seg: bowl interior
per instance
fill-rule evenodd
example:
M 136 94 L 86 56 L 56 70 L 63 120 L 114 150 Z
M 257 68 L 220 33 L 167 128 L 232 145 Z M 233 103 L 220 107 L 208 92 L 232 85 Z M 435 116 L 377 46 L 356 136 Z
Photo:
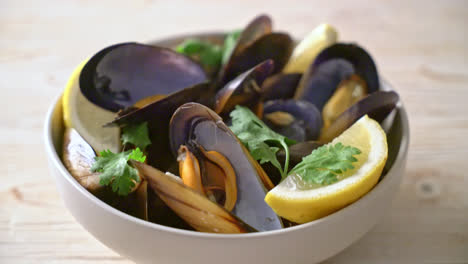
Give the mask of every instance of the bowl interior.
M 400 102 L 394 112 L 384 122 L 389 124 L 385 129 L 387 133 L 388 147 L 388 158 L 379 182 L 374 189 L 381 185 L 397 161 L 403 159 L 408 148 L 409 134 L 408 120 L 406 112 L 401 102 Z M 56 155 L 53 155 L 61 160 L 58 161 L 63 171 L 66 171 L 62 162 L 62 151 L 64 127 L 61 98 L 61 94 L 55 101 L 49 114 L 48 119 L 49 121 L 46 125 L 46 144 L 49 144 L 48 148 L 53 149 Z M 222 43 L 225 34 L 217 33 L 209 33 L 207 34 L 187 35 L 178 37 L 170 38 L 161 41 L 149 43 L 167 47 L 173 47 L 190 37 L 196 37 L 200 39 L 212 41 L 216 43 Z M 381 86 L 381 90 L 393 90 L 387 82 L 382 81 Z M 67 172 L 66 177 L 75 182 L 75 186 L 81 187 L 77 181 Z M 102 202 L 101 206 L 106 206 L 111 210 L 117 210 Z M 128 215 L 131 218 L 133 218 L 137 221 L 143 221 L 132 216 Z M 147 222 L 152 225 L 162 227 L 158 224 Z M 260 233 L 269 233 L 278 231 L 266 231 Z M 314 222 L 307 223 L 299 226 L 305 226 Z M 183 232 L 198 233 L 194 231 L 185 231 Z M 339 213 L 342 209 L 330 215 Z M 163 227 L 171 229 L 178 230 L 170 227 Z M 240 237 L 245 235 L 236 235 Z M 279 231 L 290 229 L 288 228 Z M 297 226 L 292 228 L 297 228 Z

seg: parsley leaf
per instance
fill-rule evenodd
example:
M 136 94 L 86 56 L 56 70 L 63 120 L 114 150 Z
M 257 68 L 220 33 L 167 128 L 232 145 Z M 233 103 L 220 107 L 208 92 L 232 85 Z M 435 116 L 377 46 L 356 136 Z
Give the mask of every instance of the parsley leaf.
M 216 68 L 220 66 L 223 51 L 221 47 L 218 45 L 213 44 L 196 39 L 188 39 L 176 47 L 176 51 L 183 54 L 189 56 L 202 64 L 203 67 L 208 68 Z
M 230 114 L 232 121 L 232 125 L 230 128 L 233 132 L 245 146 L 249 151 L 254 159 L 258 160 L 262 164 L 270 161 L 280 172 L 283 179 L 287 176 L 289 161 L 289 150 L 288 146 L 295 143 L 295 141 L 289 139 L 273 131 L 253 113 L 248 108 L 237 105 L 235 109 Z M 279 147 L 284 148 L 286 155 L 285 165 L 283 170 L 277 158 L 275 153 L 280 149 Z
M 316 149 L 310 154 L 302 159 L 303 160 L 293 168 L 289 174 L 294 173 L 302 177 L 305 182 L 323 185 L 328 185 L 338 181 L 338 176 L 349 169 L 354 169 L 352 163 L 358 161 L 354 156 L 361 153 L 360 149 L 350 146 L 345 146 L 341 143 L 337 143 L 334 145 L 325 145 Z
M 140 181 L 137 170 L 129 165 L 128 162 L 130 159 L 135 160 L 140 162 L 144 162 L 146 158 L 139 148 L 119 153 L 114 153 L 109 150 L 100 151 L 100 156 L 95 157 L 95 162 L 91 168 L 91 172 L 99 172 L 100 184 L 106 186 L 111 185 L 113 191 L 118 193 L 120 195 L 125 196 L 129 194 L 135 185 L 135 183 Z
M 142 122 L 144 123 L 128 125 L 122 128 L 122 133 L 121 138 L 122 142 L 124 145 L 128 143 L 133 144 L 134 146 L 139 148 L 143 150 L 149 145 L 151 144 L 151 142 L 149 138 L 148 126 L 147 122 Z
M 222 58 L 221 62 L 223 65 L 226 64 L 233 50 L 236 45 L 239 38 L 241 34 L 242 30 L 235 30 L 228 34 L 225 39 L 224 42 L 222 54 Z

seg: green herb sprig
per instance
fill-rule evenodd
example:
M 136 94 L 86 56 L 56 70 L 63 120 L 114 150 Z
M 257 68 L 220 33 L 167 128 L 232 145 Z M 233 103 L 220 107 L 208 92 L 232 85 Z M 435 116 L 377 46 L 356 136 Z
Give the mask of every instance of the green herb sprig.
M 328 185 L 338 181 L 338 176 L 350 169 L 354 169 L 353 163 L 359 161 L 353 156 L 361 154 L 360 150 L 351 146 L 345 146 L 341 143 L 337 143 L 333 145 L 325 145 L 316 149 L 310 154 L 304 157 L 301 162 L 294 167 L 289 174 L 293 174 L 294 173 L 302 177 L 305 182 L 321 185 Z
M 238 105 L 230 114 L 232 121 L 232 125 L 230 128 L 233 132 L 246 147 L 249 151 L 254 159 L 258 160 L 262 164 L 269 162 L 278 169 L 283 179 L 287 176 L 289 162 L 289 145 L 295 144 L 295 141 L 287 138 L 277 133 L 272 130 L 252 112 L 248 108 Z M 280 147 L 283 148 L 286 154 L 286 159 L 283 169 L 277 158 L 275 153 L 279 151 Z
M 99 172 L 100 184 L 104 186 L 111 185 L 113 191 L 118 193 L 119 195 L 124 196 L 128 195 L 136 184 L 141 181 L 135 168 L 131 167 L 128 163 L 129 160 L 133 160 L 141 162 L 145 162 L 146 158 L 142 151 L 138 148 L 118 153 L 114 153 L 109 150 L 100 151 L 100 156 L 95 157 L 95 162 L 91 168 L 91 172 Z
M 345 146 L 341 143 L 337 143 L 333 145 L 325 145 L 315 149 L 312 153 L 305 157 L 290 171 L 288 171 L 289 161 L 289 146 L 296 142 L 283 136 L 273 131 L 265 124 L 252 112 L 248 108 L 241 106 L 237 106 L 230 114 L 232 121 L 232 125 L 230 128 L 249 151 L 253 158 L 262 164 L 269 162 L 278 169 L 283 179 L 294 173 L 300 176 L 306 182 L 321 185 L 328 185 L 338 181 L 338 176 L 350 169 L 354 169 L 353 163 L 358 161 L 355 156 L 361 153 L 360 149 L 350 146 Z M 281 146 L 285 152 L 285 159 L 284 168 L 278 161 L 276 155 Z
M 151 142 L 149 137 L 148 122 L 144 122 L 139 124 L 134 124 L 128 125 L 122 128 L 122 133 L 121 137 L 122 143 L 123 145 L 127 144 L 131 144 L 143 150 L 149 145 L 151 144 Z
M 129 160 L 133 160 L 141 162 L 145 162 L 146 158 L 143 151 L 145 148 L 151 144 L 149 136 L 148 126 L 147 122 L 137 124 L 132 124 L 124 127 L 122 130 L 121 140 L 123 145 L 131 144 L 137 148 L 118 153 L 114 153 L 109 150 L 100 151 L 100 156 L 95 157 L 95 161 L 91 168 L 91 172 L 100 172 L 99 177 L 101 185 L 106 186 L 110 185 L 113 191 L 122 196 L 127 196 L 133 189 L 136 183 L 140 182 L 137 170 L 128 163 Z

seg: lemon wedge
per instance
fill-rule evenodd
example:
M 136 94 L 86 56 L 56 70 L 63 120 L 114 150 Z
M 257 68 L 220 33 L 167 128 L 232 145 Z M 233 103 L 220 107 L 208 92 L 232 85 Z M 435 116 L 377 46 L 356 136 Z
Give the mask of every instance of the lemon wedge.
M 81 92 L 79 85 L 79 75 L 86 62 L 86 60 L 76 67 L 68 81 L 62 99 L 63 113 L 64 123 L 66 127 L 75 129 L 92 147 L 98 153 L 103 150 L 108 149 L 115 153 L 120 151 L 120 129 L 116 127 L 103 127 L 103 125 L 111 121 L 115 118 L 115 113 L 102 108 L 90 102 Z
M 358 120 L 349 128 L 336 138 L 330 144 L 335 144 L 340 142 L 344 145 L 352 146 L 361 150 L 361 154 L 355 157 L 359 160 L 353 164 L 355 168 L 351 171 L 347 171 L 343 178 L 337 182 L 326 186 L 317 186 L 310 188 L 301 188 L 302 181 L 299 175 L 290 175 L 283 181 L 266 194 L 265 200 L 268 205 L 280 216 L 296 223 L 305 223 L 328 215 L 352 203 L 357 200 L 373 188 L 377 182 L 381 174 L 387 158 L 388 152 L 387 142 L 385 133 L 377 122 L 366 115 Z
M 315 58 L 322 50 L 336 42 L 338 38 L 338 34 L 336 30 L 331 26 L 327 24 L 321 24 L 309 33 L 295 48 L 288 62 L 282 71 L 285 73 L 304 73 L 308 68 Z

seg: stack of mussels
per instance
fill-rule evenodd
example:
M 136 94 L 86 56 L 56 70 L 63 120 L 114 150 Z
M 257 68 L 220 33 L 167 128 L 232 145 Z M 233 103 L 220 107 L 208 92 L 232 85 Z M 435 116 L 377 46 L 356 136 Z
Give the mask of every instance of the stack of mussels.
M 100 170 L 91 170 L 97 156 L 106 157 L 106 152 L 97 153 L 108 148 L 118 152 L 133 149 L 135 145 L 118 142 L 99 142 L 95 144 L 85 136 L 90 133 L 81 127 L 68 128 L 65 133 L 63 161 L 69 170 L 82 186 L 113 207 L 139 218 L 167 226 L 206 232 L 236 233 L 279 229 L 291 224 L 277 216 L 264 200 L 265 193 L 276 185 L 281 177 L 277 171 L 256 161 L 228 126 L 231 122 L 230 112 L 238 105 L 247 107 L 274 131 L 296 141 L 290 148 L 292 165 L 318 146 L 329 142 L 366 114 L 380 122 L 393 110 L 399 98 L 395 92 L 380 91 L 378 74 L 371 56 L 357 44 L 335 43 L 336 36 L 329 38 L 312 58 L 298 58 L 302 42 L 297 47 L 289 34 L 273 32 L 271 18 L 259 15 L 239 33 L 225 59 L 214 68 L 207 69 L 199 56 L 189 56 L 169 48 L 133 43 L 118 44 L 103 49 L 86 62 L 78 77 L 79 89 L 86 100 L 115 116 L 114 120 L 99 124 L 104 129 L 123 130 L 145 123 L 150 142 L 142 150 L 147 159 L 132 159 L 126 165 L 138 172 L 126 194 L 118 193 L 118 178 L 100 178 Z M 304 72 L 295 69 L 295 65 L 305 62 L 310 64 Z M 92 119 L 100 113 L 96 111 L 85 118 Z

